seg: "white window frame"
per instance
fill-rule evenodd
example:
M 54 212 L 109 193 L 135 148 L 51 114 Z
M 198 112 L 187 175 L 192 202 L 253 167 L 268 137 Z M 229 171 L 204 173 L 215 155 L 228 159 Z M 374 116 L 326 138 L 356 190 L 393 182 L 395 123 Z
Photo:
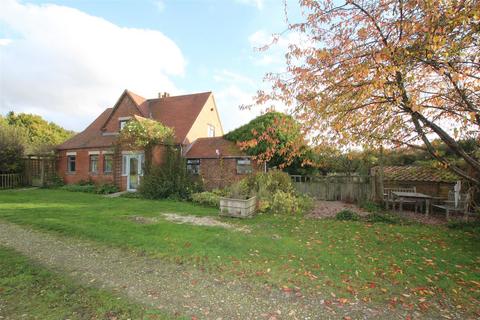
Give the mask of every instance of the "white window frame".
M 103 173 L 106 174 L 112 174 L 113 172 L 113 168 L 114 158 L 113 153 L 103 153 Z M 106 157 L 111 157 L 111 169 L 110 171 L 106 171 Z
M 215 137 L 215 126 L 210 124 L 207 124 L 207 136 L 210 137 Z
M 237 158 L 236 161 L 236 171 L 238 175 L 242 175 L 249 174 L 253 172 L 253 168 L 251 159 L 247 158 Z M 241 168 L 243 168 L 243 170 L 239 170 L 239 166 Z M 247 169 L 249 165 L 249 169 L 245 170 L 246 167 Z
M 89 172 L 95 174 L 99 173 L 98 172 L 99 157 L 99 153 L 95 153 L 97 154 L 89 154 Z M 96 157 L 95 166 L 95 168 L 93 168 L 92 163 L 93 157 Z M 96 170 L 93 170 L 94 169 Z
M 67 172 L 72 174 L 76 172 L 76 152 L 75 154 L 68 154 L 67 152 Z M 73 157 L 73 161 L 75 168 L 75 170 L 72 171 L 70 167 L 71 160 Z

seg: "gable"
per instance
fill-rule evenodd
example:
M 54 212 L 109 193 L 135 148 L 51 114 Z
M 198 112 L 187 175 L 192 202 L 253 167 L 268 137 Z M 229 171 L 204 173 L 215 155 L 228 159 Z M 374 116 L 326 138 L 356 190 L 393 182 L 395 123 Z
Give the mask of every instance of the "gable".
M 187 135 L 191 129 L 203 108 L 211 95 L 211 92 L 205 92 L 203 93 L 191 94 L 187 95 L 167 97 L 156 99 L 148 100 L 148 109 L 151 115 L 151 118 L 160 122 L 164 125 L 173 128 L 175 133 L 175 143 L 183 144 Z
M 131 95 L 128 91 L 124 91 L 114 107 L 112 112 L 107 120 L 104 124 L 102 130 L 107 133 L 114 133 L 119 131 L 119 122 L 121 119 L 130 118 L 136 115 L 143 116 L 142 112 L 140 110 L 136 100 L 141 103 L 142 101 L 141 99 L 146 100 L 136 95 Z
M 223 130 L 213 94 L 211 94 L 206 101 L 191 127 L 186 135 L 184 143 L 187 144 L 192 142 L 200 138 L 208 137 L 209 126 L 213 126 L 215 129 L 215 137 L 223 136 Z

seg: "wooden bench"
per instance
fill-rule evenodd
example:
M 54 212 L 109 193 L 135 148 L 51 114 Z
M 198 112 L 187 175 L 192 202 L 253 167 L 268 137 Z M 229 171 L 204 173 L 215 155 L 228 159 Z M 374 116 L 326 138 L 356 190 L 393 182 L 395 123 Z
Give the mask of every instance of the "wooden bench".
M 468 208 L 470 201 L 470 194 L 460 194 L 460 197 L 458 201 L 457 206 L 455 206 L 454 193 L 449 191 L 448 200 L 440 204 L 434 204 L 433 207 L 438 209 L 445 210 L 447 220 L 451 219 L 450 218 L 450 213 L 463 213 L 467 219 L 468 214 Z

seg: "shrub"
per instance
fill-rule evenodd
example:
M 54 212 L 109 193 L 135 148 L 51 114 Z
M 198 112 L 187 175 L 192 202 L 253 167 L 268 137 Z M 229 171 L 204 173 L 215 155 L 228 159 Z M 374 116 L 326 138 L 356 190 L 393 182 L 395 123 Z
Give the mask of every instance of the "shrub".
M 84 185 L 76 184 L 69 184 L 62 187 L 61 188 L 61 189 L 73 192 L 80 192 L 95 193 L 95 185 L 89 184 L 82 184 Z
M 107 194 L 114 193 L 119 191 L 118 187 L 111 183 L 104 183 L 96 185 L 92 183 L 85 183 L 83 181 L 81 185 L 80 183 L 74 184 L 68 184 L 61 187 L 61 189 L 73 192 L 81 192 L 101 194 Z
M 307 195 L 303 194 L 298 196 L 297 197 L 299 201 L 301 211 L 304 213 L 310 212 L 314 207 L 315 206 L 314 199 L 311 197 Z
M 255 191 L 249 188 L 248 182 L 247 179 L 244 179 L 240 181 L 236 183 L 235 183 L 228 188 L 228 196 L 237 199 L 244 199 L 252 196 L 255 195 Z
M 278 170 L 271 170 L 265 173 L 258 173 L 250 176 L 245 179 L 246 186 L 248 190 L 252 191 L 259 197 L 264 197 L 273 195 L 278 190 L 282 191 L 286 193 L 294 193 L 294 188 L 289 175 L 288 174 Z
M 301 212 L 301 207 L 299 202 L 299 198 L 294 195 L 295 194 L 285 192 L 281 190 L 277 190 L 273 195 L 271 202 L 270 208 L 270 212 L 277 214 L 296 214 Z
M 98 194 L 109 194 L 119 192 L 119 188 L 115 185 L 111 183 L 103 183 L 98 185 L 97 184 L 95 191 Z
M 53 175 L 47 179 L 45 186 L 47 188 L 56 188 L 61 187 L 65 185 L 63 180 L 60 176 L 56 175 Z
M 360 207 L 366 211 L 373 213 L 382 212 L 382 208 L 376 203 L 371 201 L 365 201 L 360 204 Z
M 356 213 L 352 211 L 348 210 L 343 210 L 339 212 L 338 212 L 335 217 L 337 220 L 348 221 L 358 221 L 360 218 L 360 216 Z
M 24 151 L 25 133 L 20 129 L 1 124 L 0 125 L 0 173 L 13 173 L 22 172 L 24 165 L 22 159 Z
M 242 199 L 247 197 L 256 196 L 258 201 L 258 210 L 261 212 L 284 213 L 291 213 L 295 214 L 307 212 L 313 207 L 313 200 L 309 197 L 305 195 L 298 195 L 295 190 L 288 174 L 277 170 L 272 170 L 266 173 L 259 173 L 251 175 L 244 179 L 236 183 L 229 188 L 229 196 Z
M 187 199 L 193 193 L 201 191 L 201 185 L 197 180 L 196 182 L 186 168 L 186 164 L 185 160 L 181 155 L 179 150 L 173 147 L 167 147 L 165 153 L 165 162 L 161 165 L 152 166 L 145 175 L 139 190 L 143 197 L 151 199 L 162 199 L 166 198 L 183 199 Z
M 191 200 L 195 203 L 196 203 L 207 206 L 214 207 L 219 207 L 220 199 L 221 196 L 214 192 L 210 192 L 206 191 L 205 192 L 195 193 L 191 195 Z

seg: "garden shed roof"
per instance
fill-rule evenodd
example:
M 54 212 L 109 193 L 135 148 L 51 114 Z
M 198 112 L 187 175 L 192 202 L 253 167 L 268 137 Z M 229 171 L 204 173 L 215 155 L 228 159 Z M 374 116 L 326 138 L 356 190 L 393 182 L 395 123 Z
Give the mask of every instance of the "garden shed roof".
M 384 166 L 384 180 L 391 181 L 407 181 L 430 182 L 438 182 L 453 183 L 461 179 L 460 177 L 446 169 L 441 168 L 437 168 L 417 166 Z M 377 166 L 372 169 L 377 175 L 378 173 L 379 167 Z

